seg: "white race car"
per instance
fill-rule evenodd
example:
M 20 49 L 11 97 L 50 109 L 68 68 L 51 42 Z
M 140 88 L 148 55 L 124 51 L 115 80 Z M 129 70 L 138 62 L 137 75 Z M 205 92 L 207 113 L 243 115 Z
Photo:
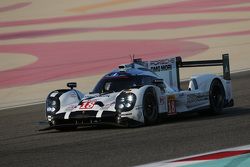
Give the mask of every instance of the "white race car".
M 169 58 L 160 60 L 146 61 L 139 59 L 134 59 L 132 63 L 121 65 L 116 69 L 106 75 L 98 82 L 93 91 L 88 94 L 84 94 L 75 89 L 77 83 L 67 83 L 68 89 L 64 89 L 56 90 L 50 93 L 47 98 L 45 111 L 47 120 L 50 126 L 48 129 L 56 129 L 63 130 L 89 125 L 112 124 L 126 126 L 149 125 L 157 123 L 159 117 L 163 115 L 168 116 L 180 113 L 194 111 L 198 111 L 216 113 L 220 112 L 225 107 L 234 106 L 232 94 L 228 54 L 224 54 L 221 60 L 191 61 L 183 62 L 181 57 Z M 195 75 L 190 78 L 188 89 L 182 90 L 180 86 L 179 68 L 192 67 L 201 67 L 204 66 L 223 66 L 223 77 L 212 74 Z

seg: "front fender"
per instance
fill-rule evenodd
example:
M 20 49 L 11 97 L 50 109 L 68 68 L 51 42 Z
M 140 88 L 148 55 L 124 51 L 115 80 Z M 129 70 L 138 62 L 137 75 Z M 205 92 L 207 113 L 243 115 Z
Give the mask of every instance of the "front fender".
M 130 89 L 130 92 L 134 93 L 136 95 L 137 99 L 134 109 L 130 112 L 132 112 L 132 119 L 133 119 L 142 123 L 144 123 L 143 106 L 143 100 L 144 94 L 147 89 L 151 87 L 155 90 L 157 102 L 159 106 L 159 101 L 160 95 L 159 97 L 160 90 L 161 89 L 153 85 L 147 85 L 145 86 L 144 86 L 138 89 Z
M 51 92 L 47 97 L 46 102 L 46 107 L 45 109 L 46 117 L 49 115 L 53 115 L 61 113 L 64 113 L 68 111 L 72 111 L 73 108 L 77 105 L 78 105 L 81 100 L 84 96 L 84 94 L 77 90 L 73 89 L 59 89 L 61 90 L 56 90 Z M 53 109 L 52 108 L 52 102 L 55 103 L 55 110 Z

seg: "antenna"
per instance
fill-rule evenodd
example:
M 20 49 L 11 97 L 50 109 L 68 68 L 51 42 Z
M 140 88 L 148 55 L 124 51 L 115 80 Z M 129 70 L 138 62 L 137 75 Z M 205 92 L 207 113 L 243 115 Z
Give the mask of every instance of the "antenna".
M 134 61 L 135 55 L 133 54 L 131 54 L 130 57 L 132 64 Z

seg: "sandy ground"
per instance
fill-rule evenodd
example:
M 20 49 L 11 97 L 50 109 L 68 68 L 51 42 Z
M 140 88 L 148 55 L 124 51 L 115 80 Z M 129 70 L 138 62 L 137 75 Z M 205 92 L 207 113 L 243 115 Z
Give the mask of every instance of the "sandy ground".
M 78 88 L 84 92 L 88 92 L 92 89 L 96 82 L 103 74 L 124 61 L 124 59 L 118 60 L 112 62 L 112 54 L 116 54 L 120 51 L 122 56 L 133 54 L 146 55 L 152 54 L 146 58 L 163 57 L 164 54 L 157 54 L 161 51 L 166 52 L 166 57 L 173 56 L 183 56 L 184 60 L 218 59 L 223 53 L 230 53 L 230 59 L 231 71 L 235 72 L 243 70 L 248 70 L 250 66 L 250 58 L 248 55 L 250 51 L 250 0 L 221 1 L 217 2 L 213 0 L 208 1 L 188 0 L 160 0 L 156 1 L 148 0 L 93 0 L 93 1 L 83 0 L 72 1 L 62 0 L 48 1 L 50 0 L 38 1 L 2 0 L 0 4 L 0 72 L 1 82 L 5 82 L 18 75 L 24 75 L 24 82 L 13 83 L 0 86 L 0 108 L 43 102 L 50 91 L 60 88 L 65 88 L 66 83 L 70 81 L 78 81 Z M 73 46 L 78 42 L 90 42 L 88 41 L 97 42 L 104 41 L 108 44 L 112 42 L 127 41 L 126 45 L 118 45 L 111 49 L 107 47 L 96 48 L 97 52 L 91 52 L 91 49 L 83 47 L 77 51 L 72 51 L 72 59 L 79 59 L 82 53 L 82 59 L 91 59 L 93 64 L 83 61 L 82 67 L 78 67 L 67 74 L 67 70 L 68 66 L 63 66 L 66 62 L 72 63 L 72 68 L 75 64 L 64 57 L 61 60 L 59 55 L 65 54 L 65 47 L 61 44 L 66 43 Z M 146 46 L 145 51 L 134 48 L 128 44 L 136 41 L 155 41 L 160 43 L 163 41 L 172 42 L 184 42 L 188 44 L 192 43 L 192 47 L 182 46 L 176 46 L 175 52 L 167 53 L 172 48 L 157 48 Z M 217 73 L 221 73 L 222 68 L 197 68 L 181 70 L 181 78 L 185 79 L 195 73 L 205 73 L 210 72 Z M 45 70 L 47 65 L 55 67 L 62 65 L 62 69 L 66 75 L 62 77 L 60 72 L 51 74 L 53 69 Z M 77 72 L 85 70 L 92 67 L 98 69 L 88 75 L 84 74 L 80 75 Z M 34 76 L 39 76 L 39 72 L 48 76 L 48 78 L 39 80 Z M 98 59 L 111 62 L 106 67 L 102 67 L 102 63 L 97 61 Z M 204 46 L 203 50 L 195 52 L 196 44 Z M 49 48 L 52 44 L 58 46 L 53 49 Z M 49 47 L 44 47 L 45 43 Z M 129 50 L 124 52 L 124 48 Z M 31 73 L 35 69 L 37 70 Z

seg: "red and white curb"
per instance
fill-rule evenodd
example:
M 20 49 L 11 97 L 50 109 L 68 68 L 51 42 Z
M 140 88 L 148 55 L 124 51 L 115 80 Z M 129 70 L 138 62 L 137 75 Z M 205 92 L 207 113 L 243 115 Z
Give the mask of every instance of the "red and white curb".
M 225 158 L 229 158 L 232 157 L 246 154 L 250 154 L 250 145 L 245 145 L 247 146 L 242 146 L 233 148 L 225 149 L 212 152 L 207 152 L 207 153 L 190 156 L 174 159 L 170 160 L 166 160 L 152 163 L 136 166 L 139 167 L 183 167 L 187 165 L 192 165 L 205 162 L 217 160 Z

